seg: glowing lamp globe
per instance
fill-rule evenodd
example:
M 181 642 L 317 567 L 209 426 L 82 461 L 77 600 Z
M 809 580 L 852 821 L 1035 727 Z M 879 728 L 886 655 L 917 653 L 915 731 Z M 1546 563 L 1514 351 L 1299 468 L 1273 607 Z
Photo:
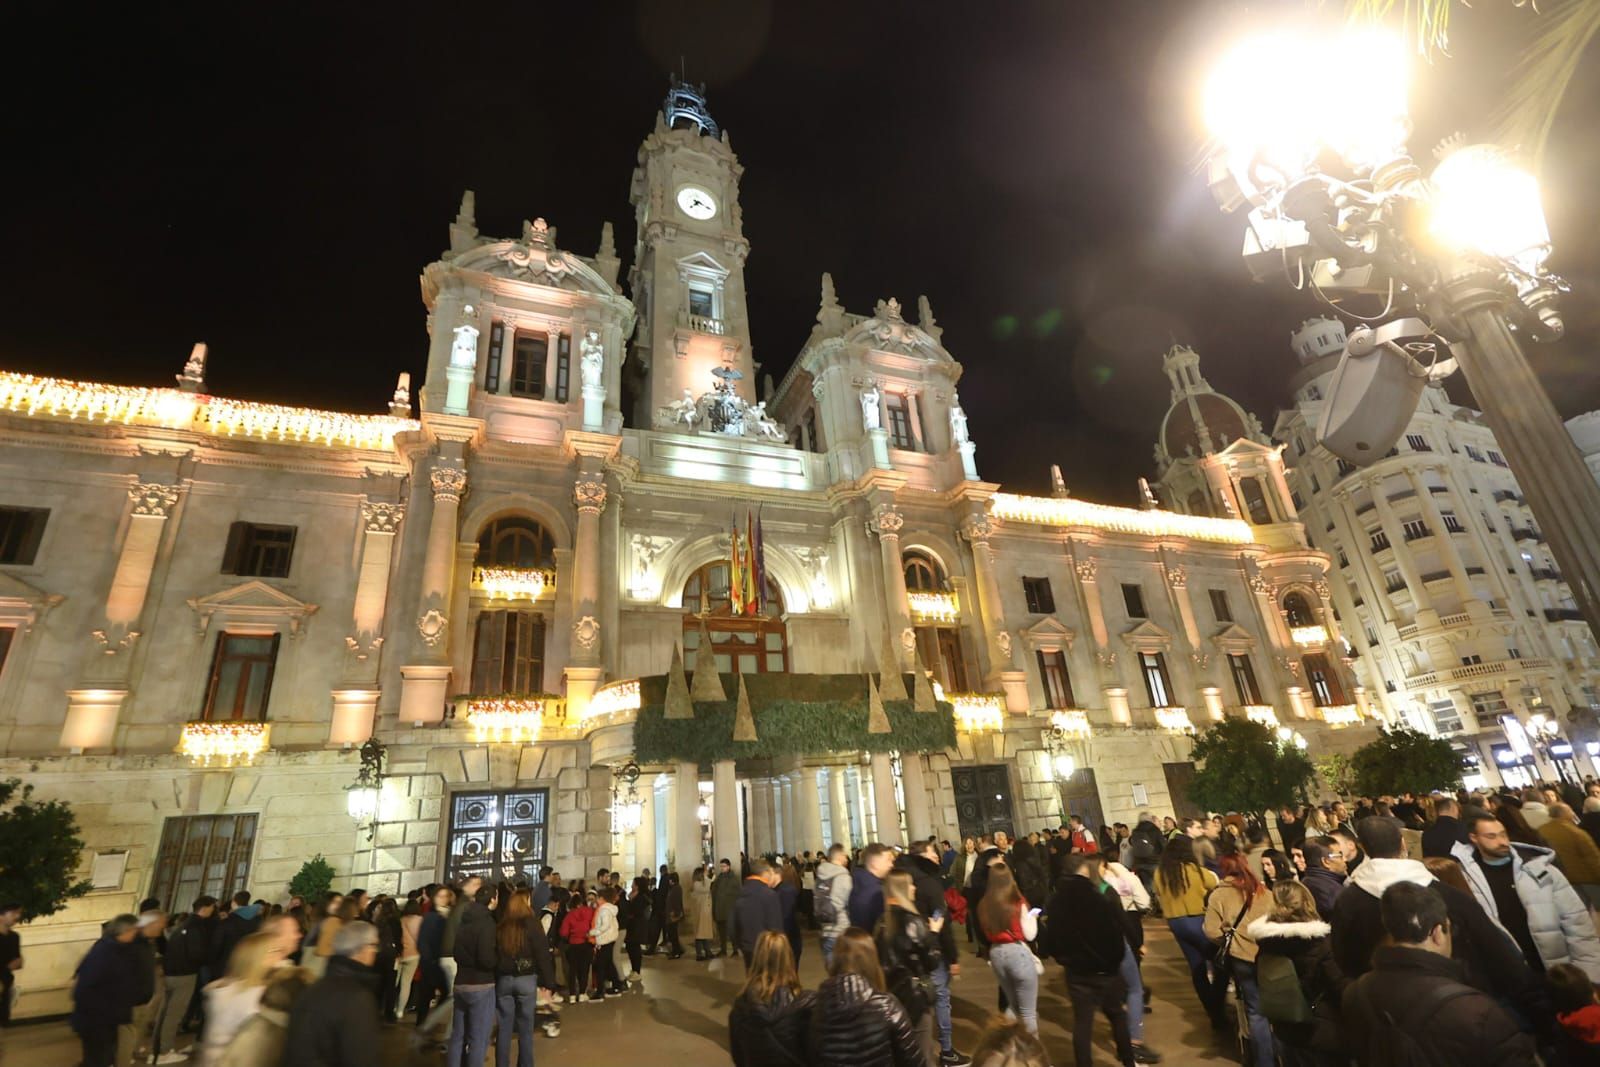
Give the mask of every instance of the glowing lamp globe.
M 1055 773 L 1059 780 L 1065 781 L 1071 778 L 1076 770 L 1076 763 L 1072 756 L 1066 754 L 1056 755 L 1053 762 Z
M 358 820 L 365 820 L 374 816 L 378 808 L 379 792 L 376 787 L 358 785 L 350 787 L 347 791 L 347 808 L 349 816 Z
M 1537 272 L 1550 252 L 1550 236 L 1541 202 L 1538 183 L 1532 174 L 1517 166 L 1505 151 L 1493 145 L 1474 145 L 1456 149 L 1442 160 L 1431 177 L 1434 193 L 1429 231 L 1447 247 L 1507 260 L 1531 275 Z

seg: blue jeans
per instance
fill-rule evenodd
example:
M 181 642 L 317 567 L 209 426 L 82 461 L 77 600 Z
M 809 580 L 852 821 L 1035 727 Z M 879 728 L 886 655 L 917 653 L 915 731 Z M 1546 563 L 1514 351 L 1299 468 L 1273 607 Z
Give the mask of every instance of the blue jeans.
M 823 956 L 825 969 L 831 965 L 832 952 L 837 939 L 824 935 L 820 939 L 821 952 Z
M 990 945 L 989 961 L 1011 1009 L 1030 1033 L 1037 1033 L 1038 1028 L 1036 1011 L 1039 976 L 1033 953 L 1022 943 L 1011 942 Z
M 493 1026 L 496 991 L 494 986 L 479 986 L 467 987 L 457 984 L 453 991 L 452 1027 L 447 1046 L 445 1061 L 446 1067 L 480 1067 L 486 1057 L 490 1034 Z
M 936 995 L 934 1006 L 936 1027 L 941 1050 L 947 1053 L 953 1051 L 952 1036 L 952 1020 L 950 996 L 950 971 L 948 963 L 942 963 L 930 975 Z
M 1255 963 L 1230 957 L 1229 962 L 1240 1000 L 1244 1003 L 1256 1067 L 1274 1067 L 1276 1060 L 1274 1041 L 1270 1023 L 1260 1012 Z
M 534 1039 L 533 1032 L 538 989 L 537 974 L 523 976 L 498 976 L 495 990 L 498 1013 L 498 1036 L 496 1042 L 496 1067 L 510 1067 L 512 1034 L 515 1034 L 518 1050 L 517 1067 L 534 1067 Z
M 1133 1043 L 1142 1043 L 1144 1034 L 1144 990 L 1136 956 L 1131 946 L 1125 945 L 1125 951 L 1119 972 L 1127 987 L 1127 1006 L 1129 1034 Z
M 1216 950 L 1205 934 L 1203 928 L 1203 915 L 1168 918 L 1168 926 L 1187 962 L 1194 988 L 1203 1007 L 1210 1014 L 1217 1010 L 1218 1004 L 1208 973 L 1208 964 Z

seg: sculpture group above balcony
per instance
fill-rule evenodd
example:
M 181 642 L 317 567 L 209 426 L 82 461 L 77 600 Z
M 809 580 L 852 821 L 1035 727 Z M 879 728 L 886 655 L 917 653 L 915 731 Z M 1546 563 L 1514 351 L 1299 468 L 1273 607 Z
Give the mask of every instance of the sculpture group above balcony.
M 744 377 L 741 371 L 728 367 L 719 367 L 711 372 L 716 379 L 713 389 L 696 397 L 690 389 L 684 389 L 682 399 L 657 408 L 655 420 L 657 429 L 740 438 L 788 444 L 789 431 L 767 414 L 765 402 L 749 404 L 736 391 L 735 383 Z

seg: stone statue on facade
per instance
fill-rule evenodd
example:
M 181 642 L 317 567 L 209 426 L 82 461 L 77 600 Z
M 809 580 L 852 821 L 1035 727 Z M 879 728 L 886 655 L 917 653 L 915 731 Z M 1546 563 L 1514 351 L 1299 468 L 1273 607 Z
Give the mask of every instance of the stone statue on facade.
M 584 389 L 589 390 L 601 388 L 604 365 L 604 348 L 600 342 L 598 332 L 591 329 L 586 332 L 580 344 L 580 356 L 582 383 Z
M 860 395 L 863 423 L 865 429 L 869 431 L 881 429 L 881 394 L 875 382 L 871 382 L 866 389 Z
M 767 415 L 765 402 L 759 402 L 745 409 L 743 420 L 743 436 L 782 442 L 787 442 L 787 433 L 776 421 Z
M 697 401 L 690 389 L 684 388 L 681 399 L 661 406 L 657 411 L 657 425 L 663 428 L 676 428 L 681 425 L 690 430 L 700 418 Z
M 968 418 L 957 400 L 953 399 L 949 414 L 953 441 L 958 445 L 968 443 L 969 439 L 968 430 Z
M 455 328 L 450 360 L 451 366 L 471 368 L 475 366 L 477 357 L 479 330 L 469 322 L 465 322 Z M 464 310 L 464 314 L 469 316 L 474 314 L 474 310 L 469 304 Z

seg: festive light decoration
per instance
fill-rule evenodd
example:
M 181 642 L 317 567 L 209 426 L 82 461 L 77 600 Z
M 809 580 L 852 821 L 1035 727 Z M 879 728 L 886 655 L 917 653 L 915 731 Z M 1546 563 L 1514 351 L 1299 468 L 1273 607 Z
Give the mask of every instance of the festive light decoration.
M 30 416 L 153 426 L 226 436 L 240 436 L 269 441 L 380 450 L 391 448 L 395 435 L 420 429 L 419 421 L 387 415 L 363 415 L 240 401 L 171 389 L 109 385 L 0 372 L 0 409 Z
M 1276 733 L 1280 743 L 1286 746 L 1291 744 L 1303 751 L 1308 747 L 1308 743 L 1304 736 L 1288 727 L 1279 726 Z
M 923 620 L 946 622 L 955 622 L 959 616 L 959 606 L 954 593 L 934 592 L 908 592 L 907 597 L 909 607 L 912 614 Z
M 248 764 L 269 747 L 270 724 L 262 722 L 226 721 L 197 721 L 184 724 L 177 750 L 200 766 Z
M 472 576 L 472 587 L 480 590 L 491 599 L 515 600 L 520 599 L 536 600 L 547 590 L 554 587 L 554 576 L 546 570 L 496 567 L 475 567 Z
M 1023 496 L 1009 493 L 996 493 L 991 500 L 990 514 L 1002 520 L 1058 526 L 1083 526 L 1104 529 L 1112 532 L 1154 537 L 1177 536 L 1198 540 L 1245 544 L 1252 542 L 1253 538 L 1249 525 L 1240 520 L 1185 515 L 1159 510 L 1145 510 L 1110 506 L 1069 498 Z
M 1275 729 L 1280 724 L 1273 706 L 1255 706 L 1245 706 L 1244 709 L 1247 719 Z
M 639 682 L 636 678 L 610 683 L 596 691 L 590 701 L 584 716 L 585 720 L 624 711 L 636 711 L 641 705 Z
M 554 712 L 558 699 L 545 697 L 501 698 L 475 699 L 468 702 L 467 721 L 473 730 L 474 740 L 481 742 L 526 742 L 538 739 L 543 719 L 547 710 Z
M 1326 627 L 1319 625 L 1293 627 L 1290 632 L 1292 640 L 1298 645 L 1305 647 L 1318 646 L 1328 643 L 1329 635 Z
M 1004 694 L 992 693 L 950 693 L 945 696 L 953 708 L 957 729 L 969 733 L 976 733 L 1001 729 L 1004 721 Z
M 1158 707 L 1154 709 L 1154 716 L 1158 726 L 1172 733 L 1194 733 L 1194 728 L 1185 707 Z
M 1319 709 L 1324 722 L 1333 728 L 1341 728 L 1360 724 L 1361 718 L 1360 712 L 1354 704 L 1349 705 L 1325 706 Z
M 1064 736 L 1080 739 L 1089 739 L 1093 734 L 1087 712 L 1080 710 L 1061 710 L 1052 713 L 1050 720 L 1052 726 L 1061 731 Z

